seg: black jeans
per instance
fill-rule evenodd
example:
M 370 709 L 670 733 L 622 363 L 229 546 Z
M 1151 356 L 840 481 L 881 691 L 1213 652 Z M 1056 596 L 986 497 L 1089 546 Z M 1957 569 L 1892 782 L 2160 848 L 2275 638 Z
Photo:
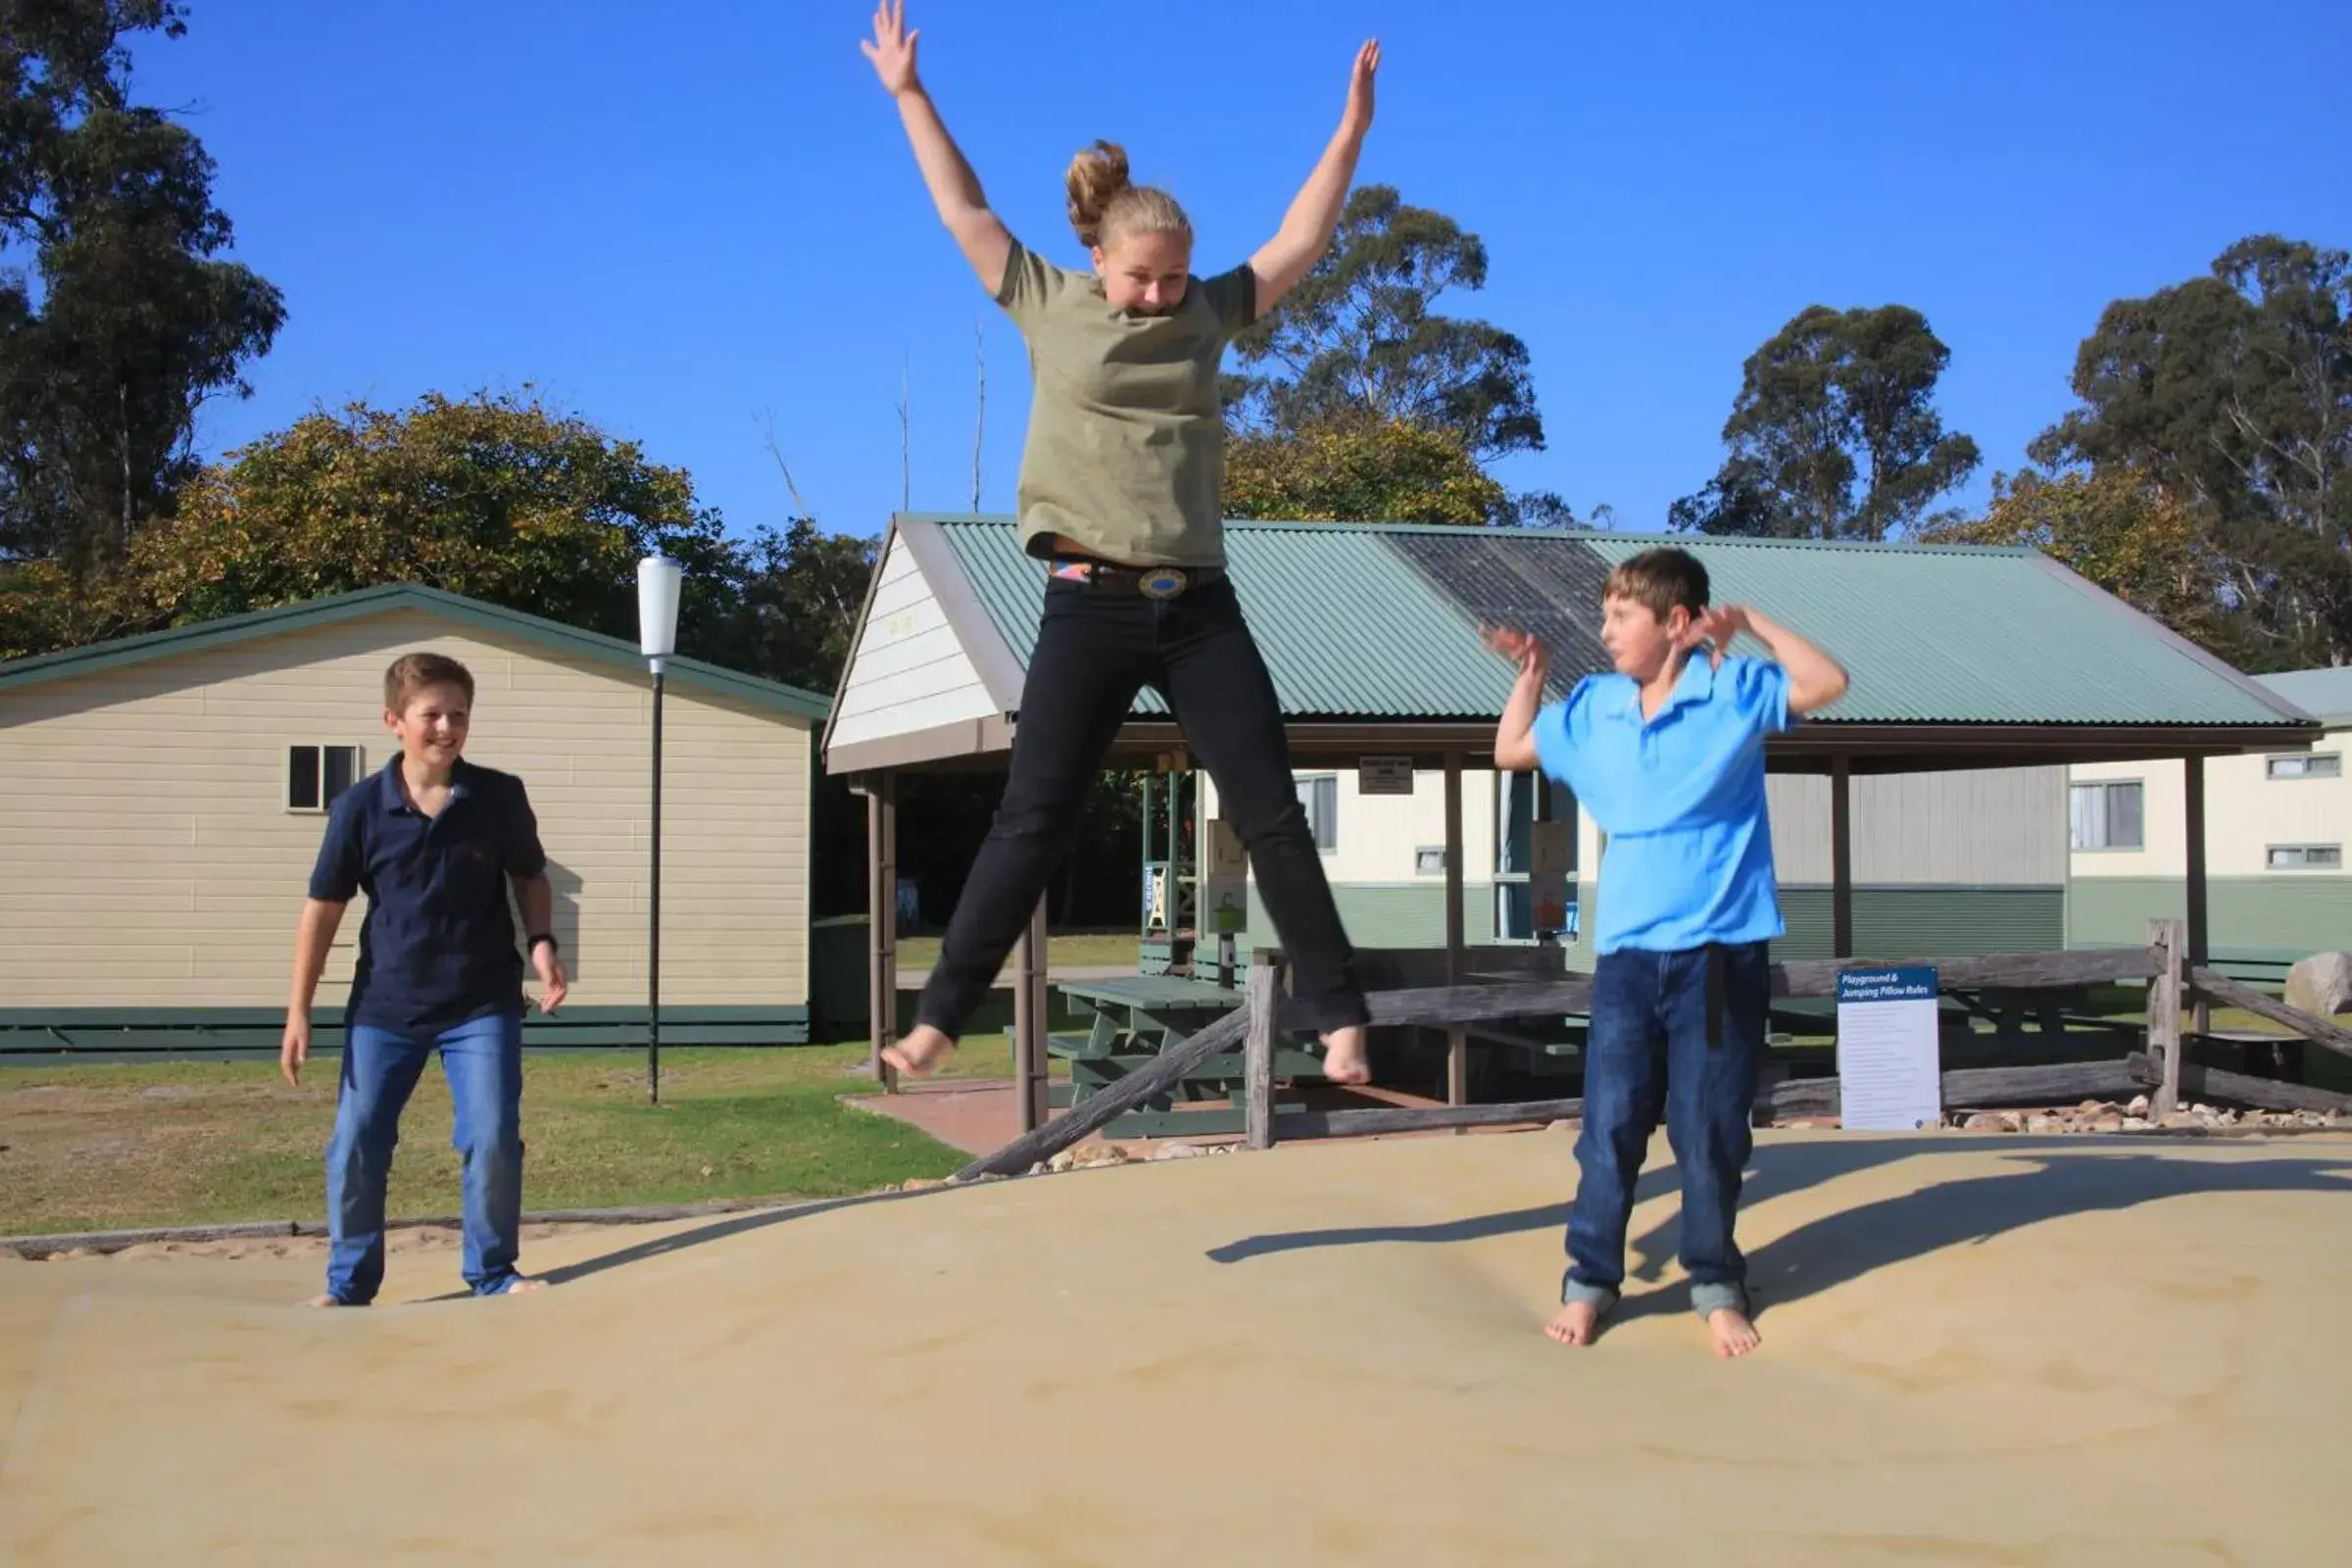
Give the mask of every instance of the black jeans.
M 1369 1021 L 1355 963 L 1291 773 L 1287 738 L 1273 686 L 1229 580 L 1220 575 L 1170 600 L 1148 599 L 1129 583 L 1050 578 L 1037 645 L 1028 667 L 1005 789 L 992 825 L 970 872 L 919 1003 L 917 1020 L 955 1039 L 989 990 L 1067 849 L 1070 825 L 1137 694 L 1147 683 L 1164 695 L 1194 754 L 1215 780 L 1222 809 L 1246 845 L 1261 898 L 1285 947 L 1299 1022 L 1320 1032 Z

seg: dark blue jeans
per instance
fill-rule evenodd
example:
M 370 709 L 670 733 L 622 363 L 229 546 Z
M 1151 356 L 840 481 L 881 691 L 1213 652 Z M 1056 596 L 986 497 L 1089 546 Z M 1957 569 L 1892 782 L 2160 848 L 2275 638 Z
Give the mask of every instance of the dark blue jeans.
M 330 1238 L 326 1292 L 342 1304 L 363 1305 L 372 1300 L 383 1280 L 386 1190 L 402 1113 L 428 1058 L 437 1049 L 450 1084 L 455 1113 L 453 1144 L 463 1157 L 463 1277 L 476 1295 L 500 1295 L 515 1282 L 519 1242 L 522 1144 L 519 1133 L 521 1017 L 517 1011 L 476 1018 L 436 1034 L 407 1035 L 366 1025 L 351 1026 L 342 1059 L 337 1116 L 326 1157 Z
M 1752 1141 L 1750 1119 L 1764 1046 L 1770 986 L 1767 945 L 1756 943 L 1670 953 L 1618 950 L 1596 959 L 1589 1040 L 1585 1060 L 1584 1116 L 1576 1150 L 1581 1175 L 1569 1220 L 1563 1300 L 1613 1306 L 1622 1284 L 1627 1228 L 1647 1145 L 1662 1112 L 1681 1176 L 1681 1261 L 1692 1283 L 1692 1305 L 1702 1314 L 1727 1306 L 1746 1311 L 1745 1263 L 1734 1241 L 1735 1212 Z

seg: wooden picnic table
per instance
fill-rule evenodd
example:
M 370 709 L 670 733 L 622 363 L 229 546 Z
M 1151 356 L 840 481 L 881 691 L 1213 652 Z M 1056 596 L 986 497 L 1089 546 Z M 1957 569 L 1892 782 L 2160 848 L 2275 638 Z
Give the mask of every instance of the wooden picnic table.
M 1237 969 L 1237 984 L 1228 990 L 1212 981 L 1168 974 L 1141 974 L 1062 982 L 1056 988 L 1064 998 L 1092 1014 L 1088 1033 L 1050 1035 L 1049 1052 L 1070 1062 L 1070 1103 L 1075 1103 L 1130 1073 L 1245 1004 L 1244 969 Z M 1245 1130 L 1243 1053 L 1239 1048 L 1206 1058 L 1165 1094 L 1103 1128 L 1108 1137 L 1152 1137 L 1178 1132 L 1220 1134 Z M 1277 1050 L 1276 1077 L 1319 1078 L 1323 1060 L 1316 1051 L 1283 1045 Z M 1179 1097 L 1188 1102 L 1224 1101 L 1221 1108 L 1178 1112 L 1174 1105 Z

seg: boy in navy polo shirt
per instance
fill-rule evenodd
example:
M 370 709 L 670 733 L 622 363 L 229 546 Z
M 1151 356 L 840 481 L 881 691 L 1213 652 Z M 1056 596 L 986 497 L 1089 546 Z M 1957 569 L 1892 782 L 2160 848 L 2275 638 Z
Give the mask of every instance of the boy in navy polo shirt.
M 384 1206 L 399 1118 L 429 1055 L 439 1052 L 455 1104 L 454 1145 L 463 1156 L 464 1279 L 477 1297 L 541 1287 L 517 1272 L 522 1147 L 519 1130 L 522 971 L 507 891 L 515 888 L 545 1011 L 560 1006 L 567 985 L 550 925 L 554 900 L 533 813 L 520 778 L 462 760 L 474 688 L 469 672 L 454 660 L 425 652 L 402 657 L 384 676 L 384 721 L 402 748 L 378 775 L 359 781 L 333 803 L 298 930 L 280 1070 L 296 1085 L 310 1046 L 312 999 L 346 904 L 360 891 L 369 898 L 348 1003 L 336 1122 L 326 1156 L 331 1243 L 325 1292 L 312 1305 L 365 1305 L 376 1296 L 384 1271 Z
M 1685 551 L 1655 548 L 1621 562 L 1604 586 L 1602 638 L 1616 672 L 1583 678 L 1563 702 L 1541 709 L 1547 656 L 1533 636 L 1490 629 L 1487 646 L 1518 662 L 1521 671 L 1498 727 L 1494 763 L 1505 771 L 1538 768 L 1569 786 L 1607 837 L 1599 883 L 1591 1025 L 1585 1059 L 1585 1112 L 1576 1151 L 1581 1172 L 1566 1238 L 1571 1263 L 1547 1335 L 1565 1345 L 1589 1345 L 1619 1297 L 1635 1185 L 1661 1108 L 1682 1177 L 1682 1261 L 1719 1355 L 1742 1355 L 1761 1343 L 1749 1317 L 1744 1261 L 1732 1237 L 1766 1030 L 1770 941 L 1783 935 L 1765 801 L 1765 738 L 1844 693 L 1846 673 L 1810 642 L 1742 606 L 1710 607 L 1705 567 Z M 1776 662 L 1726 655 L 1741 631 L 1764 643 Z

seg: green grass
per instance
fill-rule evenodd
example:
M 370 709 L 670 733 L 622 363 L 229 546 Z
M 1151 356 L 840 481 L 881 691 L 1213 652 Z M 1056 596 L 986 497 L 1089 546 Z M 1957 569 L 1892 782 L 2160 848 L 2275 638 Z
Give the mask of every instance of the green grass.
M 774 1197 L 830 1197 L 863 1192 L 907 1179 L 945 1177 L 967 1156 L 900 1122 L 839 1103 L 870 1085 L 846 1071 L 865 1058 L 862 1045 L 754 1051 L 664 1052 L 662 1106 L 647 1105 L 642 1054 L 536 1055 L 524 1058 L 525 1207 L 532 1210 Z M 25 1067 L 0 1070 L 0 1235 L 323 1216 L 323 1153 L 334 1113 L 336 1060 L 315 1060 L 301 1090 L 286 1087 L 272 1062 Z M 446 1080 L 430 1067 L 404 1116 L 388 1201 L 394 1217 L 456 1214 L 461 1199 Z M 942 1076 L 1006 1077 L 1010 1045 L 1002 1037 L 972 1037 Z
M 1132 966 L 1137 961 L 1139 937 L 1133 932 L 1119 933 L 1068 933 L 1052 935 L 1049 942 L 1049 964 L 1074 967 Z M 930 968 L 938 960 L 941 939 L 936 936 L 901 937 L 898 948 L 898 961 L 902 969 L 917 970 Z

